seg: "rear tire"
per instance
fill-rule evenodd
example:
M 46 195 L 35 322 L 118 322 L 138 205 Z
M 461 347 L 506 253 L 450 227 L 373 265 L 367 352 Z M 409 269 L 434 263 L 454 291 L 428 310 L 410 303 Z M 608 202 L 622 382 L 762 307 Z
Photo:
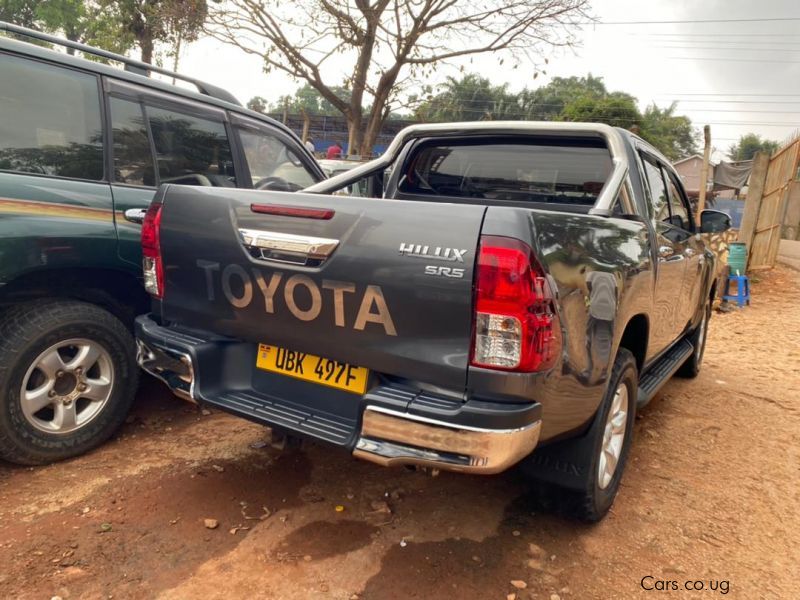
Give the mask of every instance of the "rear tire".
M 712 300 L 709 298 L 703 310 L 703 316 L 700 322 L 693 332 L 689 334 L 688 339 L 694 347 L 694 351 L 676 373 L 679 376 L 685 378 L 693 378 L 697 377 L 701 369 L 708 333 L 708 326 L 712 312 Z
M 135 396 L 139 375 L 132 336 L 121 322 L 109 312 L 95 305 L 71 300 L 42 300 L 10 307 L 0 319 L 0 457 L 17 464 L 30 465 L 42 464 L 73 457 L 97 446 L 110 437 L 124 421 Z
M 523 471 L 534 478 L 539 502 L 544 508 L 555 510 L 582 521 L 592 523 L 601 520 L 612 506 L 618 491 L 631 446 L 638 391 L 638 373 L 636 361 L 631 352 L 620 347 L 608 382 L 604 397 L 588 431 L 580 437 L 559 442 L 535 451 L 531 456 L 529 466 L 523 465 Z

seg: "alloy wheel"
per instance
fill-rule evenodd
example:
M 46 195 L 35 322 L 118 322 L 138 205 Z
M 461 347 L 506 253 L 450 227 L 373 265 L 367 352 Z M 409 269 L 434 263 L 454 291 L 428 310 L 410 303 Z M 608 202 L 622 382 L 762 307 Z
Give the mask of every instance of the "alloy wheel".
M 616 389 L 605 426 L 598 465 L 598 484 L 601 489 L 607 489 L 613 478 L 622 452 L 625 439 L 628 414 L 629 393 L 627 385 L 622 381 Z
M 50 434 L 68 434 L 84 426 L 99 414 L 107 403 L 113 390 L 114 374 L 112 362 L 108 351 L 96 342 L 81 337 L 62 341 L 50 346 L 35 359 L 23 378 L 20 393 L 20 402 L 23 415 L 30 424 L 38 430 Z

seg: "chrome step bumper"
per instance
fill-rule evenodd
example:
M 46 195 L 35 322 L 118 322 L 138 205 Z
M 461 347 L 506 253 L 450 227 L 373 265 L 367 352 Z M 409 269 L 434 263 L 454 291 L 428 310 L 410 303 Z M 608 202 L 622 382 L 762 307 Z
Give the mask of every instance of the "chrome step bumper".
M 360 400 L 361 412 L 348 416 L 321 412 L 306 403 L 292 403 L 265 390 L 238 390 L 214 379 L 216 385 L 209 390 L 198 384 L 198 364 L 207 370 L 223 360 L 223 354 L 214 342 L 159 326 L 145 316 L 137 317 L 137 360 L 142 369 L 162 380 L 179 397 L 197 403 L 204 403 L 294 435 L 309 437 L 352 449 L 353 456 L 385 466 L 417 465 L 459 472 L 491 474 L 506 470 L 530 454 L 538 443 L 541 430 L 541 406 L 537 404 L 509 404 L 481 401 L 461 401 L 426 395 L 418 391 L 381 386 L 372 389 Z
M 352 455 L 384 466 L 407 465 L 418 465 L 453 471 L 486 474 L 498 473 L 507 469 L 531 453 L 538 442 L 541 429 L 541 420 L 517 429 L 494 430 L 457 425 L 378 407 L 368 406 L 364 411 L 361 432 Z

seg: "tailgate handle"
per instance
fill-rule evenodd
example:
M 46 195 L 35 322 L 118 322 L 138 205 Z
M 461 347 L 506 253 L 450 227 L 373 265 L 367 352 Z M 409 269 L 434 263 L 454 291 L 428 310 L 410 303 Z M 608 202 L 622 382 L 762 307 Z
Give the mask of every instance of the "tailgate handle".
M 239 228 L 239 233 L 242 243 L 252 256 L 257 259 L 306 266 L 318 266 L 330 257 L 339 244 L 339 240 L 269 231 Z

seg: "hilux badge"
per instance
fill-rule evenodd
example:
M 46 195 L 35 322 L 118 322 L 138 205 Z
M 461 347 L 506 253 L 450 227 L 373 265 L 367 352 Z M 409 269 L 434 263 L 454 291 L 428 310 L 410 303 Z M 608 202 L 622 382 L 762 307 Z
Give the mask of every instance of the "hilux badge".
M 463 256 L 467 253 L 468 249 L 461 249 L 409 243 L 401 243 L 399 249 L 399 255 L 432 260 L 438 260 L 452 262 L 464 262 Z

